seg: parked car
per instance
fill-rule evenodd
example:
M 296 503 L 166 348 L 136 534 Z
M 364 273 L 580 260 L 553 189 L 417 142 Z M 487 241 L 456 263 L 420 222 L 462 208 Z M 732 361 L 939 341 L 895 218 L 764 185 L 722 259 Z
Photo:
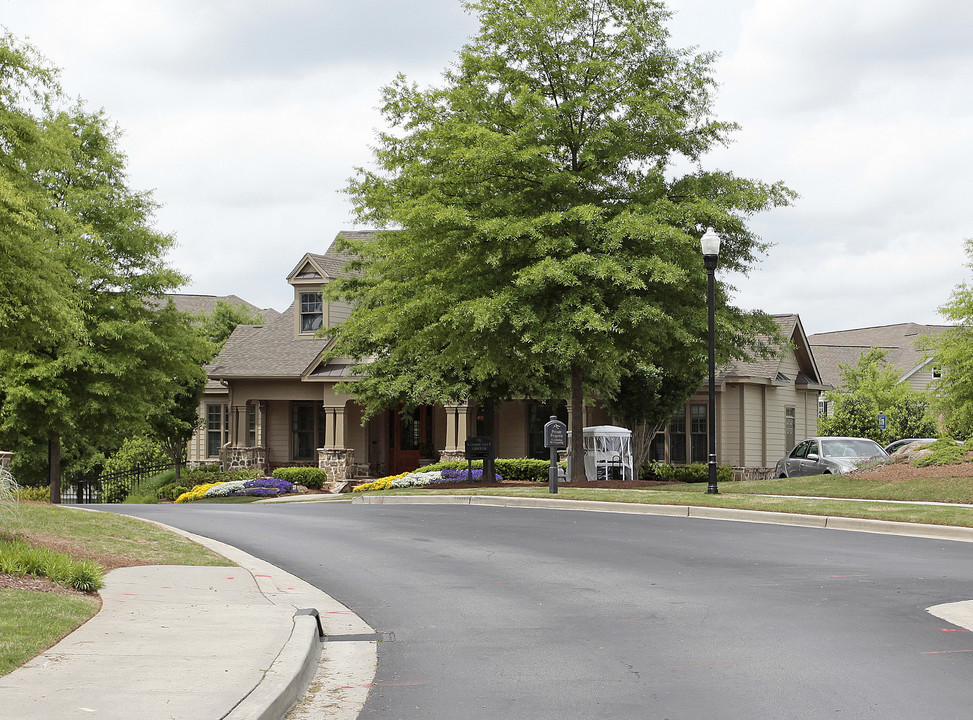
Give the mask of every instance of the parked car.
M 905 438 L 892 442 L 883 449 L 890 455 L 906 445 L 916 442 L 926 445 L 935 442 L 936 438 Z
M 813 437 L 804 440 L 795 447 L 788 456 L 778 461 L 775 470 L 775 476 L 779 478 L 824 474 L 842 474 L 852 471 L 864 463 L 873 460 L 887 460 L 889 456 L 882 447 L 870 439 L 845 437 Z
M 926 445 L 936 442 L 939 438 L 906 438 L 894 442 L 888 445 L 885 449 L 890 455 L 906 445 L 916 442 Z M 962 446 L 965 443 L 961 440 L 954 440 L 955 444 Z

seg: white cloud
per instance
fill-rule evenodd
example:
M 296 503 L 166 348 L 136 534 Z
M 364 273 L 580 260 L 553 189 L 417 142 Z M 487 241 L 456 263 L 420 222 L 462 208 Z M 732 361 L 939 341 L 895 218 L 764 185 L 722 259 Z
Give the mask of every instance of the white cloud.
M 351 226 L 348 203 L 340 193 L 355 166 L 369 163 L 381 89 L 399 70 L 421 83 L 434 82 L 475 28 L 457 0 L 363 0 L 357 3 L 325 0 L 0 0 L 0 17 L 14 35 L 27 37 L 63 71 L 64 89 L 102 108 L 124 128 L 133 188 L 156 188 L 159 227 L 179 236 L 173 262 L 194 277 L 193 292 L 239 295 L 261 305 L 283 308 L 291 298 L 283 278 L 305 251 L 323 251 L 338 230 Z M 964 276 L 962 241 L 973 234 L 967 210 L 973 152 L 970 124 L 973 98 L 965 89 L 973 54 L 967 31 L 973 24 L 973 5 L 941 0 L 673 0 L 672 44 L 723 53 L 714 68 L 720 85 L 718 116 L 743 125 L 736 142 L 704 163 L 766 181 L 783 180 L 802 195 L 795 205 L 754 218 L 753 228 L 774 247 L 749 277 L 734 279 L 739 304 L 775 312 L 799 312 L 810 332 L 907 321 L 938 322 L 936 310 Z

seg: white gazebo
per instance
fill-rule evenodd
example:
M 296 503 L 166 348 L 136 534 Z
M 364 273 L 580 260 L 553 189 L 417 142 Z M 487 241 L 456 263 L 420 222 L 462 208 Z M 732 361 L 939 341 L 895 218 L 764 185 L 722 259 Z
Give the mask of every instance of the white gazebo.
M 633 466 L 631 430 L 617 426 L 604 425 L 583 428 L 583 443 L 585 474 L 588 481 L 603 480 L 635 480 L 635 472 Z M 571 480 L 571 458 L 570 449 L 572 433 L 568 432 L 568 466 L 566 479 Z

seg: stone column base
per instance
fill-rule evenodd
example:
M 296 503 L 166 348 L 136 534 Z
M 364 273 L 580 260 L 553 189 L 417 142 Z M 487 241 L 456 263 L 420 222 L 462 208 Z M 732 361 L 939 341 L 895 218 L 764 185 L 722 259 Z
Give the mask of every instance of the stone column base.
M 353 467 L 355 463 L 355 450 L 350 448 L 323 448 L 318 450 L 318 467 L 326 471 L 329 483 L 344 483 L 353 479 Z
M 220 468 L 223 472 L 234 470 L 255 469 L 263 473 L 267 471 L 267 463 L 268 449 L 263 447 L 243 447 L 223 446 L 220 453 Z
M 461 450 L 443 450 L 440 454 L 439 462 L 450 462 L 465 461 L 465 451 Z

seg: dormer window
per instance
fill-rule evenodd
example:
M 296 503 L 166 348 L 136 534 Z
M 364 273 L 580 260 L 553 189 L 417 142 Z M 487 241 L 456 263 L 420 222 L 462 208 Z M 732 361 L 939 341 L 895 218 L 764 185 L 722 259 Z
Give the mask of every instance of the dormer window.
M 323 323 L 322 312 L 322 297 L 320 292 L 300 292 L 300 333 L 311 333 L 315 332 L 321 328 Z

